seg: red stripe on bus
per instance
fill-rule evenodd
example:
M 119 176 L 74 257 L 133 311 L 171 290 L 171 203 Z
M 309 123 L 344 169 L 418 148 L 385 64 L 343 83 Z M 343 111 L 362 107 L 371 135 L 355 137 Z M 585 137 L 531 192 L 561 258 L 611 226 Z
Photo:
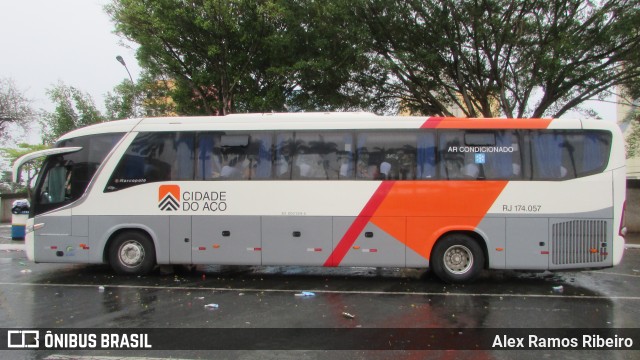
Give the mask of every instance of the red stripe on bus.
M 430 117 L 421 126 L 422 129 L 434 128 L 443 129 L 546 129 L 554 119 L 547 118 L 506 119 L 498 118 L 487 118 L 483 119 L 471 118 L 464 118 Z
M 421 127 L 422 129 L 437 128 L 441 121 L 442 122 L 445 118 L 443 117 L 429 117 Z
M 364 207 L 356 219 L 349 228 L 329 257 L 325 262 L 323 266 L 338 266 L 342 261 L 351 247 L 353 246 L 358 236 L 363 230 L 369 221 L 370 217 L 374 215 L 377 209 L 386 197 L 395 183 L 395 181 L 383 181 Z

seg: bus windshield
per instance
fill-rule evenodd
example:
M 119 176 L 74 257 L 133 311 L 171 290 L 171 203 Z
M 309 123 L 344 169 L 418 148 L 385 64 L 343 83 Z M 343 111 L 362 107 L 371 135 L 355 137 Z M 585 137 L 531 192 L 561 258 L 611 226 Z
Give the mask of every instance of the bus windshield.
M 32 203 L 32 210 L 34 215 L 49 211 L 72 202 L 76 200 L 82 196 L 96 171 L 106 156 L 122 137 L 122 132 L 72 138 L 59 142 L 55 147 L 82 147 L 80 151 L 49 156 L 43 166 L 43 171 L 40 175 Z

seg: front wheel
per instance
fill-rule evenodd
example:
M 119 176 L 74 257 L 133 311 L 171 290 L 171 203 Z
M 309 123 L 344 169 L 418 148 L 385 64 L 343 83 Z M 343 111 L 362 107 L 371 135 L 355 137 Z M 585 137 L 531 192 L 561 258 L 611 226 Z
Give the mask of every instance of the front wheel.
M 153 243 L 149 237 L 139 232 L 129 231 L 120 234 L 114 239 L 109 248 L 109 262 L 114 271 L 120 274 L 130 274 L 143 275 L 149 273 L 155 265 L 155 251 Z
M 437 242 L 433 249 L 431 259 L 431 266 L 436 276 L 443 281 L 451 283 L 456 283 L 469 282 L 476 278 L 482 271 L 484 267 L 485 257 L 480 245 L 470 236 L 462 234 L 453 234 L 444 238 Z

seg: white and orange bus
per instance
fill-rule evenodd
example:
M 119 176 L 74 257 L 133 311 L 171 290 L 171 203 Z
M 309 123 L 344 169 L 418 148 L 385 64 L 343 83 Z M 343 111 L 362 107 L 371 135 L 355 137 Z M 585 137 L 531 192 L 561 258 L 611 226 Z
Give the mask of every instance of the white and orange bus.
M 27 226 L 26 246 L 28 258 L 37 262 L 109 263 L 117 273 L 143 274 L 162 264 L 298 265 L 321 266 L 429 267 L 445 282 L 471 281 L 484 269 L 554 270 L 610 267 L 620 263 L 624 249 L 625 162 L 623 140 L 617 125 L 608 121 L 536 119 L 472 119 L 424 117 L 383 117 L 365 113 L 289 113 L 285 114 L 247 114 L 212 117 L 143 118 L 109 122 L 78 129 L 61 137 L 54 148 L 29 155 L 14 163 L 14 174 L 23 162 L 38 156 L 47 156 L 38 180 Z

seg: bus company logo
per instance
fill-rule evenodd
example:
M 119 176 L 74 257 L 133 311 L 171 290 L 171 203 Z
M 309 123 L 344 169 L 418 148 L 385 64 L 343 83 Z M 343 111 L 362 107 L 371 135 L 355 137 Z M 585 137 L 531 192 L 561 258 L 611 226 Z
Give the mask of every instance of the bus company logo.
M 159 188 L 159 209 L 163 211 L 175 211 L 179 210 L 180 206 L 180 187 L 177 185 L 161 185 Z

